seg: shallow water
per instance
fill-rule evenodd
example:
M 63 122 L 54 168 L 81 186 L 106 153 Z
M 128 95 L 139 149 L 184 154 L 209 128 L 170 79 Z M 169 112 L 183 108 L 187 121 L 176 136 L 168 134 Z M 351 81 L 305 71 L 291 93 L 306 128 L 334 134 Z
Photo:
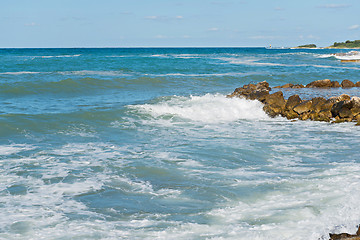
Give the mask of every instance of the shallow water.
M 304 84 L 320 79 L 359 81 L 360 63 L 342 63 L 329 54 L 349 50 L 306 50 L 250 48 L 204 48 L 144 49 L 0 49 L 0 238 L 7 239 L 277 239 L 327 239 L 329 232 L 355 232 L 356 225 L 360 223 L 360 196 L 355 192 L 359 188 L 360 156 L 360 129 L 352 123 L 333 124 L 307 121 L 292 122 L 282 118 L 270 118 L 263 112 L 261 103 L 242 99 L 229 99 L 225 97 L 237 87 L 266 80 L 272 87 L 290 82 Z M 326 97 L 346 93 L 359 96 L 359 90 L 355 88 L 344 90 L 296 90 L 304 98 L 321 95 Z M 283 90 L 286 96 L 293 94 L 292 90 Z

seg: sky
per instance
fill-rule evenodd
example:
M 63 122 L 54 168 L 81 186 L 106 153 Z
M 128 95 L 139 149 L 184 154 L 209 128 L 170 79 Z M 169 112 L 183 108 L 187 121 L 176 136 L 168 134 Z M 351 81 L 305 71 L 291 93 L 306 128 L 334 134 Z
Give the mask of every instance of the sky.
M 0 48 L 79 47 L 230 47 L 249 47 L 266 46 L 289 47 L 312 43 L 322 47 L 331 45 L 335 42 L 360 39 L 360 0 L 1 0 L 0 13 Z

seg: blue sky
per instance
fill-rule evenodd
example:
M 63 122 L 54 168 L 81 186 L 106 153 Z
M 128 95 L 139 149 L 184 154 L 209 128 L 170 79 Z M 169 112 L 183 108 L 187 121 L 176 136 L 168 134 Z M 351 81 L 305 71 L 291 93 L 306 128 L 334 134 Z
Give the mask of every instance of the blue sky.
M 0 47 L 127 47 L 146 46 L 263 46 L 296 46 L 301 44 L 314 43 L 320 46 L 327 46 L 335 42 L 360 39 L 360 0 L 221 0 L 1 0 L 0 17 L 0 28 L 1 32 Z

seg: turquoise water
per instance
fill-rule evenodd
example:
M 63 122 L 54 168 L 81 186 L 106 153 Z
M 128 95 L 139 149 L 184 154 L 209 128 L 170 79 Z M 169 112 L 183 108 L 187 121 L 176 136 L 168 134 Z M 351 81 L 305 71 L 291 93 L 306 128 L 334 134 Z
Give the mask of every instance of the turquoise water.
M 360 195 L 356 193 L 360 186 L 360 128 L 351 123 L 335 124 L 306 121 L 292 122 L 280 117 L 272 119 L 265 115 L 259 102 L 224 97 L 240 86 L 265 80 L 273 86 L 289 83 L 307 83 L 320 79 L 359 81 L 360 63 L 343 63 L 329 54 L 348 50 L 312 50 L 245 48 L 159 48 L 119 49 L 100 49 L 0 49 L 0 239 L 327 239 L 329 232 L 355 232 L 356 225 L 360 223 Z M 344 90 L 299 90 L 303 99 L 316 95 L 331 96 L 343 93 L 360 96 L 358 88 Z M 287 97 L 295 92 L 285 91 Z

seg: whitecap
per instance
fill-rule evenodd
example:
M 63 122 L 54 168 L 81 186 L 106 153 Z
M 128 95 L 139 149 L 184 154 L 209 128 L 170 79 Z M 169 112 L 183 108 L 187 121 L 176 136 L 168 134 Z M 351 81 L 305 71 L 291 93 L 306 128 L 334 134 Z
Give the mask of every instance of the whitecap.
M 210 123 L 233 122 L 239 120 L 264 120 L 269 118 L 263 110 L 262 111 L 263 104 L 255 100 L 255 101 L 238 98 L 226 98 L 226 96 L 219 94 L 208 94 L 201 96 L 179 97 L 173 97 L 168 100 L 164 100 L 154 104 L 133 105 L 128 107 L 140 110 L 143 113 L 149 114 L 156 119 L 180 117 L 186 121 L 187 120 L 198 122 Z

